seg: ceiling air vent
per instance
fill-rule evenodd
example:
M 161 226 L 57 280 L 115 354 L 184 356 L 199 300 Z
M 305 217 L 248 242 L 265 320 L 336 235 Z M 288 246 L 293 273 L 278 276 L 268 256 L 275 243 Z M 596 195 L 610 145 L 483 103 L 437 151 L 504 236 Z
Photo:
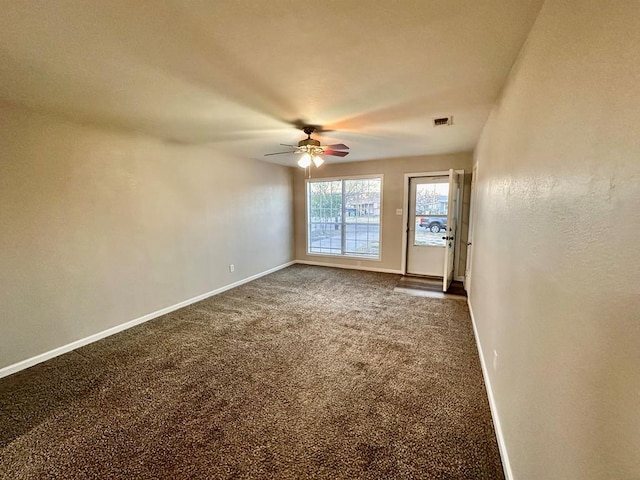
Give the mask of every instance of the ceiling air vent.
M 453 121 L 453 116 L 448 116 L 450 117 L 444 117 L 434 118 L 433 120 L 433 124 L 435 127 L 440 126 L 452 125 Z

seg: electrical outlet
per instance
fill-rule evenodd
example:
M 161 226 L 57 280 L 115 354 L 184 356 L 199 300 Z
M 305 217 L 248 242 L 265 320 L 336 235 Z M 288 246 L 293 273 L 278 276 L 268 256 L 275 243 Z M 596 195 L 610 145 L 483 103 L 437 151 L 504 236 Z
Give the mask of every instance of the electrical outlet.
M 230 264 L 229 267 L 229 272 L 234 272 L 235 268 L 234 264 Z

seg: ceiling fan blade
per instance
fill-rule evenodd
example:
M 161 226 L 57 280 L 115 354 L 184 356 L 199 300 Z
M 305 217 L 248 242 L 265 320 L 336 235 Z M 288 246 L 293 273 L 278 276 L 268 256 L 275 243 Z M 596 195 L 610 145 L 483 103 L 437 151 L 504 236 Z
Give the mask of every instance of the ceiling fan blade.
M 343 157 L 349 154 L 349 152 L 339 151 L 328 150 L 324 150 L 323 153 L 325 155 L 336 156 Z
M 297 148 L 297 145 L 284 144 L 280 144 L 281 146 L 285 146 L 290 147 Z
M 349 148 L 347 145 L 343 144 L 333 144 L 331 145 L 327 145 L 323 146 L 324 148 L 336 150 L 348 150 Z
M 293 151 L 280 152 L 265 154 L 265 156 L 275 155 L 286 154 L 292 153 L 296 153 L 296 150 L 291 150 Z

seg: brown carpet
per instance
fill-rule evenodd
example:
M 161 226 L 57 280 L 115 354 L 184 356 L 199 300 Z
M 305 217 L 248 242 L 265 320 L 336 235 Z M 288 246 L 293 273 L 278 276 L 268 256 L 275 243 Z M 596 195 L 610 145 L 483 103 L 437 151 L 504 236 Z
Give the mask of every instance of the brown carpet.
M 15 479 L 77 478 L 159 479 L 502 479 L 503 475 L 467 307 L 461 301 L 407 296 L 392 292 L 399 276 L 296 265 L 0 380 L 0 478 Z

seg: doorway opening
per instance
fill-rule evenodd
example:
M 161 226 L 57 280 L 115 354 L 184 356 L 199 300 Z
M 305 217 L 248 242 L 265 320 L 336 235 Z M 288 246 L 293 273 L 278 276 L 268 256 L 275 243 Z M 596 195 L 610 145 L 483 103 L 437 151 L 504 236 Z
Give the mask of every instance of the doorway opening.
M 457 240 L 460 216 L 460 172 L 451 170 L 447 171 L 428 174 L 417 174 L 407 175 L 407 203 L 405 256 L 404 275 L 440 281 L 444 292 L 449 290 L 453 282 Z

